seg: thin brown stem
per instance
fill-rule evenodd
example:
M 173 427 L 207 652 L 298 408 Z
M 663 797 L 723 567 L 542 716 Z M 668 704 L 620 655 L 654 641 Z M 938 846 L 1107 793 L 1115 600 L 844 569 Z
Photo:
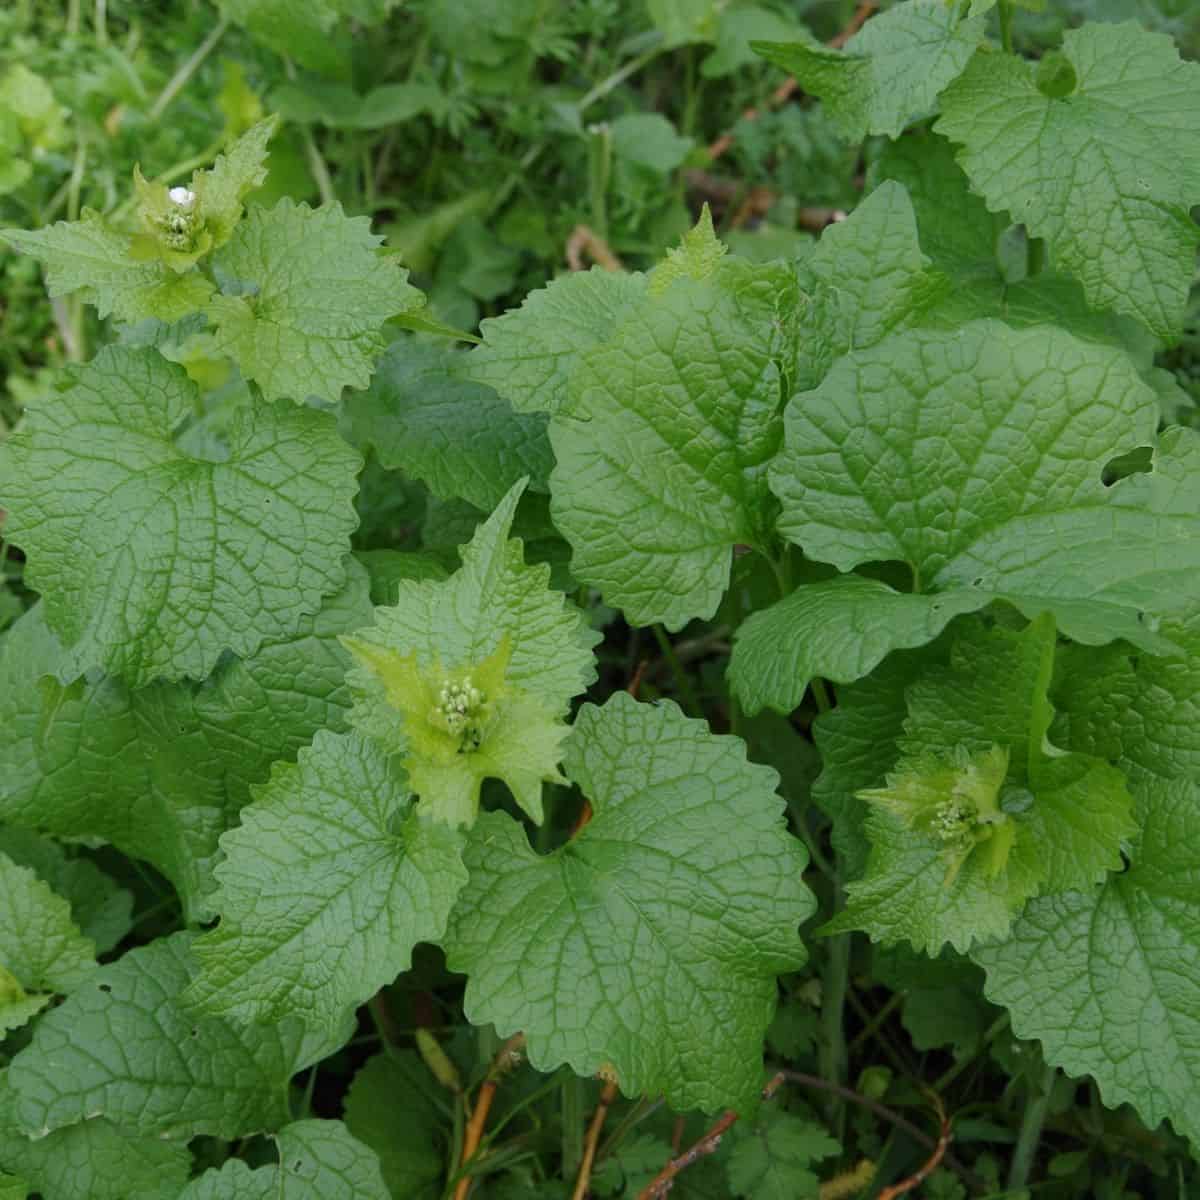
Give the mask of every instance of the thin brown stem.
M 518 1033 L 506 1041 L 495 1056 L 484 1081 L 480 1086 L 475 1105 L 464 1133 L 460 1166 L 460 1171 L 467 1172 L 473 1160 L 477 1157 L 487 1120 L 500 1079 L 520 1062 L 525 1040 L 523 1033 Z M 458 1181 L 454 1194 L 454 1200 L 467 1200 L 475 1177 L 465 1172 Z
M 587 1195 L 598 1143 L 610 1108 L 619 1093 L 615 1080 L 605 1081 L 598 1104 L 588 1128 L 584 1146 L 584 1151 L 575 1186 L 572 1195 L 572 1200 L 583 1200 Z
M 583 259 L 584 253 L 588 254 L 595 263 L 610 272 L 620 272 L 625 269 L 624 264 L 601 236 L 587 225 L 579 224 L 573 230 L 566 243 L 565 255 L 569 268 L 573 271 L 580 271 L 586 268 Z
M 951 1137 L 951 1125 L 940 1099 L 936 1094 L 930 1093 L 931 1101 L 934 1105 L 939 1117 L 939 1136 L 930 1157 L 917 1172 L 896 1184 L 889 1186 L 879 1193 L 878 1200 L 894 1200 L 917 1187 L 936 1169 L 946 1154 Z

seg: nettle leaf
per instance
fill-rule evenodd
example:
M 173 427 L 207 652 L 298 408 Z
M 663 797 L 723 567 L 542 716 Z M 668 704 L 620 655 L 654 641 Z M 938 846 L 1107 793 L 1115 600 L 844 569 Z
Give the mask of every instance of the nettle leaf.
M 1106 1105 L 1133 1104 L 1149 1127 L 1169 1117 L 1182 1135 L 1200 1140 L 1200 1125 L 1194 1101 L 1200 1085 L 1200 814 L 1200 792 L 1194 779 L 1148 782 L 1139 789 L 1140 841 L 1128 870 L 1110 877 L 1102 888 L 1037 898 L 1029 904 L 1005 941 L 975 949 L 972 956 L 987 972 L 986 995 L 1009 1008 L 1017 1036 L 1041 1040 L 1047 1060 L 1071 1073 L 1093 1075 Z
M 771 466 L 771 486 L 783 504 L 779 528 L 811 557 L 846 570 L 876 560 L 907 562 L 915 580 L 912 594 L 840 580 L 822 583 L 811 602 L 789 598 L 782 613 L 766 611 L 749 628 L 748 654 L 769 624 L 785 654 L 812 673 L 847 682 L 890 647 L 913 646 L 925 629 L 932 637 L 952 616 L 1003 598 L 1031 618 L 1049 610 L 1068 636 L 1093 646 L 1120 637 L 1154 653 L 1172 653 L 1172 642 L 1154 630 L 1158 620 L 1200 596 L 1200 534 L 1196 529 L 1196 464 L 1200 464 L 1200 440 L 1186 430 L 1168 430 L 1159 440 L 1150 469 L 1106 488 L 1101 479 L 1106 463 L 1132 446 L 1153 445 L 1158 402 L 1126 356 L 1046 327 L 1017 331 L 995 321 L 980 321 L 954 332 L 910 331 L 839 359 L 817 389 L 795 396 L 787 408 L 785 446 Z M 851 620 L 875 631 L 867 654 L 809 621 L 829 617 L 840 597 Z M 734 676 L 748 701 L 791 707 L 799 693 L 776 683 L 758 689 L 741 667 Z
M 770 539 L 766 467 L 779 445 L 781 377 L 779 361 L 791 346 L 788 325 L 794 316 L 795 282 L 791 271 L 728 260 L 708 279 L 679 278 L 663 295 L 649 297 L 616 328 L 606 343 L 588 351 L 571 378 L 571 406 L 551 420 L 550 433 L 557 464 L 551 476 L 553 520 L 573 546 L 572 573 L 595 587 L 635 625 L 660 621 L 674 631 L 694 618 L 712 617 L 728 585 L 733 546 L 743 544 L 765 549 Z M 762 301 L 759 284 L 769 282 L 775 313 Z
M 841 1154 L 841 1145 L 819 1125 L 810 1119 L 782 1111 L 777 1107 L 763 1107 L 752 1130 L 741 1130 L 725 1166 L 732 1194 L 738 1197 L 751 1197 L 755 1200 L 793 1200 L 797 1197 L 818 1195 L 820 1180 L 810 1168 L 818 1162 Z
M 528 294 L 519 309 L 479 322 L 483 343 L 459 362 L 459 373 L 494 388 L 519 413 L 543 412 L 552 414 L 567 404 L 567 386 L 572 370 L 585 351 L 606 341 L 626 312 L 643 298 L 647 286 L 644 275 L 607 272 L 597 267 L 589 271 L 567 274 Z
M 806 957 L 796 929 L 816 906 L 801 878 L 807 855 L 784 828 L 774 770 L 748 763 L 742 741 L 712 735 L 702 722 L 686 719 L 673 703 L 641 704 L 618 692 L 601 709 L 587 704 L 580 710 L 568 748 L 566 770 L 590 801 L 594 817 L 576 837 L 549 856 L 534 853 L 520 825 L 501 813 L 481 816 L 464 851 L 470 879 L 452 915 L 446 942 L 449 967 L 469 975 L 464 1008 L 473 1024 L 493 1023 L 502 1036 L 524 1030 L 531 1062 L 543 1071 L 568 1063 L 578 1075 L 609 1074 L 628 1095 L 663 1093 L 673 1109 L 753 1109 L 761 1083 L 762 1040 L 776 1003 L 776 974 L 801 967 Z
M 466 878 L 459 835 L 416 814 L 404 777 L 385 747 L 357 733 L 337 735 L 321 730 L 293 764 L 279 764 L 242 814 L 242 824 L 220 839 L 226 859 L 215 869 L 219 887 L 214 903 L 222 922 L 193 946 L 202 971 L 185 992 L 187 1006 L 197 1011 L 244 1020 L 273 1021 L 295 1012 L 315 1029 L 335 1029 L 347 1009 L 362 1003 L 409 966 L 415 943 L 440 939 L 451 907 Z
M 827 227 L 812 253 L 796 264 L 800 287 L 808 303 L 802 317 L 805 335 L 800 343 L 793 385 L 801 391 L 816 387 L 834 360 L 851 351 L 874 345 L 890 334 L 914 325 L 945 288 L 945 279 L 930 269 L 930 259 L 922 252 L 913 207 L 902 185 L 885 182 L 868 195 L 845 221 Z
M 716 236 L 709 207 L 705 202 L 697 224 L 683 234 L 679 246 L 670 248 L 662 262 L 657 265 L 648 277 L 648 294 L 661 297 L 679 279 L 706 280 L 714 273 L 728 251 L 727 246 Z
M 1171 38 L 1127 24 L 1093 24 L 1066 32 L 1058 62 L 1068 75 L 1064 87 L 1041 90 L 1046 82 L 1036 66 L 1009 55 L 981 51 L 944 95 L 937 131 L 960 145 L 958 160 L 991 209 L 1006 209 L 1036 236 L 1047 238 L 1052 263 L 1080 280 L 1091 305 L 1134 315 L 1162 339 L 1179 334 L 1200 234 L 1188 211 L 1200 198 L 1200 65 L 1181 61 Z
M 310 394 L 327 401 L 337 400 L 343 386 L 366 387 L 387 342 L 382 327 L 389 318 L 421 306 L 422 295 L 407 283 L 407 272 L 392 259 L 376 252 L 383 239 L 370 233 L 369 218 L 346 218 L 339 204 L 313 209 L 284 197 L 271 209 L 253 208 L 213 260 L 220 278 L 238 285 L 238 293 L 215 296 L 205 310 L 213 329 L 213 351 L 232 356 L 245 377 L 259 384 L 268 401 L 286 397 L 302 403 Z
M 120 1129 L 101 1117 L 32 1140 L 19 1132 L 15 1119 L 16 1097 L 9 1086 L 6 1071 L 0 1071 L 0 1168 L 17 1173 L 44 1200 L 167 1200 L 176 1196 L 187 1180 L 192 1158 L 184 1144 Z
M 9 979 L 6 989 L 9 998 L 14 1000 L 12 979 L 29 992 L 68 993 L 80 986 L 96 968 L 94 943 L 82 936 L 72 917 L 69 903 L 38 878 L 31 869 L 16 864 L 6 855 L 0 853 L 0 897 L 5 918 L 0 927 L 0 965 L 6 969 Z
M 570 700 L 594 680 L 593 647 L 599 639 L 582 614 L 549 586 L 549 566 L 526 566 L 521 540 L 508 538 L 523 482 L 514 486 L 462 552 L 462 568 L 445 582 L 400 580 L 394 607 L 376 609 L 375 624 L 342 640 L 361 665 L 348 677 L 357 697 L 350 721 L 401 756 L 423 811 L 450 825 L 471 824 L 478 808 L 480 788 L 485 777 L 503 779 L 522 808 L 540 824 L 542 781 L 560 782 L 557 766 L 568 729 L 562 720 Z
M 838 129 L 848 141 L 860 142 L 867 134 L 883 134 L 896 139 L 908 124 L 932 111 L 942 90 L 961 73 L 986 35 L 986 6 L 974 5 L 971 15 L 963 16 L 960 7 L 937 0 L 909 0 L 868 21 L 846 44 L 844 50 L 830 49 L 807 34 L 797 42 L 752 42 L 755 52 L 796 77 L 806 92 L 820 98 L 829 110 Z
M 344 1123 L 352 1135 L 376 1152 L 393 1200 L 440 1200 L 445 1163 L 442 1147 L 444 1123 L 429 1093 L 437 1085 L 419 1056 L 414 1051 L 390 1049 L 369 1059 L 355 1076 L 345 1099 Z
M 351 562 L 347 585 L 287 638 L 265 642 L 249 660 L 227 659 L 203 684 L 155 684 L 132 692 L 113 677 L 89 677 L 66 687 L 57 682 L 64 651 L 44 623 L 41 605 L 24 616 L 0 643 L 0 753 L 7 767 L 0 779 L 0 820 L 70 838 L 102 838 L 126 853 L 153 863 L 178 889 L 189 913 L 203 916 L 219 837 L 250 797 L 250 786 L 267 778 L 273 761 L 292 758 L 320 727 L 342 728 L 350 698 L 343 679 L 350 659 L 337 640 L 338 634 L 359 626 L 370 614 L 365 571 Z M 74 902 L 74 888 L 56 877 L 52 880 Z M 89 936 L 102 932 L 88 923 Z
M 518 413 L 489 387 L 453 376 L 463 354 L 446 348 L 405 339 L 393 343 L 381 360 L 368 391 L 347 395 L 343 409 L 355 442 L 362 450 L 372 449 L 382 466 L 423 482 L 441 499 L 460 498 L 487 512 L 496 506 L 519 479 L 529 476 L 531 489 L 546 492 L 553 458 L 546 430 L 547 418 L 539 413 Z
M 112 316 L 121 321 L 137 321 L 151 316 L 164 321 L 175 321 L 203 307 L 213 293 L 213 284 L 197 270 L 179 274 L 160 260 L 139 260 L 132 256 L 130 235 L 109 228 L 97 214 L 85 211 L 81 220 L 74 222 L 61 221 L 37 231 L 0 230 L 0 236 L 21 252 L 38 259 L 42 263 L 50 296 L 55 297 L 78 291 L 84 300 L 96 306 L 100 318 Z
M 133 896 L 86 857 L 69 858 L 61 846 L 26 829 L 0 826 L 0 851 L 19 866 L 29 867 L 54 891 L 69 902 L 73 919 L 83 936 L 94 943 L 97 955 L 111 951 L 130 930 Z
M 15 1116 L 23 1133 L 39 1138 L 54 1130 L 102 1117 L 123 1129 L 184 1141 L 200 1133 L 230 1139 L 281 1126 L 289 1120 L 289 1078 L 305 1065 L 306 1027 L 297 1018 L 240 1028 L 215 1018 L 190 1016 L 180 1007 L 179 998 L 193 971 L 190 956 L 191 934 L 180 933 L 127 953 L 117 962 L 99 969 L 61 1005 L 39 1021 L 29 1046 L 14 1058 L 8 1073 L 8 1086 L 16 1098 Z
M 848 906 L 826 929 L 866 929 L 875 941 L 891 944 L 903 938 L 935 955 L 946 941 L 962 952 L 978 939 L 1006 934 L 1014 914 L 1033 893 L 1090 887 L 1121 866 L 1120 846 L 1137 831 L 1122 773 L 1101 759 L 1056 748 L 1046 740 L 1053 714 L 1047 694 L 1054 664 L 1054 622 L 1045 616 L 1020 633 L 972 625 L 955 641 L 948 666 L 931 668 L 905 690 L 908 713 L 899 743 L 900 758 L 887 776 L 887 784 L 857 793 L 873 805 L 864 826 L 873 847 L 863 879 L 850 884 Z
M 328 1200 L 332 1196 L 352 1196 L 357 1200 L 392 1200 L 374 1152 L 352 1136 L 340 1121 L 294 1121 L 274 1137 L 280 1160 L 276 1165 L 252 1170 L 239 1158 L 230 1158 L 219 1171 L 207 1171 L 179 1193 L 178 1200 Z
M 0 447 L 1 502 L 10 509 L 5 534 L 29 556 L 25 582 L 44 594 L 47 621 L 67 646 L 64 679 L 100 664 L 137 686 L 158 678 L 206 677 L 225 649 L 250 655 L 267 639 L 288 634 L 346 580 L 343 554 L 357 520 L 352 504 L 360 458 L 338 435 L 331 415 L 292 406 L 244 406 L 234 412 L 225 435 L 226 455 L 205 457 L 183 451 L 176 438 L 198 392 L 183 369 L 153 351 L 113 346 L 103 349 L 91 363 L 68 371 L 62 390 L 31 406 L 21 427 Z

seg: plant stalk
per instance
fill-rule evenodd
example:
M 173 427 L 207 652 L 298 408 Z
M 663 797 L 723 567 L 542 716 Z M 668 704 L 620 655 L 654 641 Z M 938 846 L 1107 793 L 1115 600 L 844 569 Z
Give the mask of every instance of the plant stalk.
M 229 19 L 223 16 L 192 54 L 176 71 L 152 105 L 148 114 L 151 120 L 156 121 L 190 81 L 196 72 L 220 41 L 230 24 Z
M 1026 1185 L 1040 1141 L 1056 1074 L 1056 1068 L 1047 1065 L 1036 1094 L 1028 1098 L 1011 1164 L 1006 1186 L 1011 1191 L 1022 1188 Z

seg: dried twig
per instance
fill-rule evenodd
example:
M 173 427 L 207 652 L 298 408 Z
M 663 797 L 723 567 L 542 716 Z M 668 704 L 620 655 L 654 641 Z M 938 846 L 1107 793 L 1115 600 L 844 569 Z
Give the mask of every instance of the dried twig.
M 917 1172 L 905 1179 L 884 1189 L 879 1195 L 878 1200 L 895 1200 L 918 1186 L 935 1170 L 946 1154 L 951 1138 L 951 1126 L 940 1097 L 936 1093 L 930 1092 L 930 1099 L 936 1110 L 940 1121 L 939 1136 L 930 1158 Z
M 486 1077 L 479 1090 L 474 1108 L 464 1134 L 460 1170 L 465 1171 L 476 1156 L 482 1139 L 484 1129 L 500 1078 L 520 1063 L 525 1039 L 523 1033 L 518 1033 L 506 1041 L 493 1060 Z M 454 1200 L 466 1200 L 474 1181 L 473 1175 L 463 1174 L 457 1184 L 454 1194 Z
M 587 1195 L 598 1143 L 610 1107 L 617 1097 L 618 1090 L 616 1080 L 607 1080 L 604 1085 L 598 1104 L 587 1131 L 582 1160 L 571 1200 L 583 1200 Z
M 573 272 L 585 269 L 583 254 L 587 253 L 597 265 L 610 272 L 619 272 L 625 270 L 624 265 L 620 259 L 600 236 L 588 226 L 580 224 L 574 228 L 567 241 L 565 255 L 569 267 Z
M 638 1200 L 659 1200 L 672 1188 L 675 1177 L 698 1160 L 715 1152 L 719 1147 L 722 1137 L 737 1122 L 738 1114 L 732 1110 L 727 1110 L 719 1120 L 696 1142 L 684 1153 L 671 1159 L 651 1182 L 639 1193 Z M 762 1090 L 762 1100 L 769 1100 L 787 1078 L 784 1072 L 777 1072 Z

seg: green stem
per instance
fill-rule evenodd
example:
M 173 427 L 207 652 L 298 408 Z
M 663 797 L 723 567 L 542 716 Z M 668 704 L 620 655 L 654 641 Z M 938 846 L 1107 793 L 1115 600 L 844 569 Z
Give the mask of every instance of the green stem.
M 883 1025 L 896 1009 L 903 1003 L 905 996 L 903 992 L 896 992 L 889 999 L 883 1007 L 871 1018 L 869 1022 L 855 1037 L 849 1044 L 847 1050 L 848 1054 L 852 1053 L 875 1034 Z
M 188 83 L 205 60 L 220 41 L 230 24 L 229 19 L 223 16 L 189 58 L 178 68 L 150 108 L 148 115 L 152 121 L 156 121 L 179 93 Z
M 94 31 L 97 43 L 101 47 L 108 45 L 107 16 L 107 0 L 95 0 L 94 17 Z
M 848 1057 L 844 1033 L 844 1013 L 849 977 L 850 949 L 850 934 L 839 934 L 827 941 L 828 950 L 822 984 L 821 1028 L 823 1033 L 818 1054 L 818 1064 L 821 1077 L 831 1084 L 843 1085 L 846 1077 Z M 844 1107 L 841 1100 L 835 1093 L 831 1093 L 829 1101 L 829 1116 L 836 1137 L 844 1119 Z M 840 911 L 845 900 L 840 882 L 835 884 L 834 911 Z
M 582 1160 L 586 1119 L 584 1089 L 584 1080 L 572 1074 L 563 1081 L 561 1096 L 562 1142 L 562 1174 L 564 1179 L 574 1179 Z
M 1007 1180 L 1007 1187 L 1010 1191 L 1023 1188 L 1027 1182 L 1040 1141 L 1057 1070 L 1047 1064 L 1036 1094 L 1028 1097 Z
M 655 624 L 652 629 L 661 652 L 671 671 L 678 696 L 688 715 L 703 716 L 703 710 L 699 700 L 669 638 L 661 625 Z
M 979 1056 L 978 1052 L 974 1055 L 966 1056 L 958 1061 L 940 1076 L 932 1086 L 932 1090 L 940 1094 L 955 1080 L 974 1063 Z M 1005 1013 L 996 1019 L 984 1034 L 981 1048 L 988 1046 L 1002 1032 L 1009 1026 L 1009 1015 Z
M 611 173 L 612 143 L 611 133 L 606 123 L 592 128 L 589 149 L 589 184 L 592 230 L 604 241 L 608 236 L 607 211 L 607 195 Z
M 333 205 L 337 198 L 328 168 L 309 128 L 305 126 L 302 135 L 310 172 L 317 187 L 323 205 Z
M 628 78 L 650 62 L 661 53 L 661 46 L 655 46 L 627 63 L 596 85 L 579 100 L 577 108 L 581 115 L 590 106 L 607 95 Z
M 1013 17 L 1013 5 L 1012 0 L 999 0 L 998 12 L 1002 46 L 1007 53 L 1013 53 L 1013 37 L 1012 33 Z
M 819 713 L 823 714 L 829 712 L 833 706 L 824 680 L 815 676 L 810 682 L 810 687 Z

